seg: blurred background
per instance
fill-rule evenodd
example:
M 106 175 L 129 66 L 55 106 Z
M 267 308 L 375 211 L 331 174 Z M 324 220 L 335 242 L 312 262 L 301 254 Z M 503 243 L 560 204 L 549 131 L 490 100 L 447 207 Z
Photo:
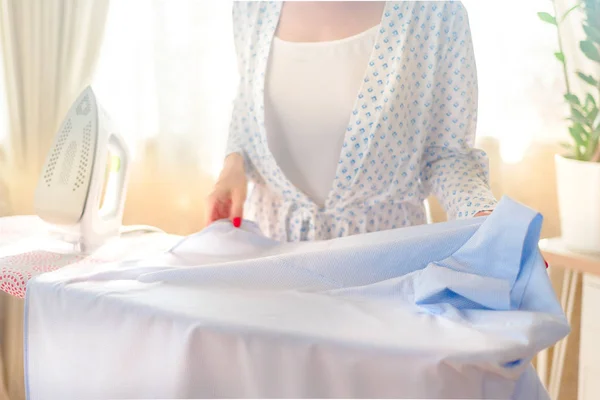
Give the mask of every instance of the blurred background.
M 127 198 L 125 224 L 140 223 L 154 225 L 176 234 L 187 234 L 203 228 L 204 202 L 221 167 L 237 77 L 231 23 L 231 1 L 161 0 L 0 0 L 0 216 L 33 214 L 33 191 L 53 137 L 73 99 L 91 82 L 101 101 L 135 151 L 135 163 Z M 567 128 L 568 105 L 562 97 L 566 91 L 562 67 L 554 55 L 558 47 L 556 28 L 539 20 L 538 12 L 554 13 L 551 0 L 462 0 L 469 12 L 479 77 L 479 108 L 478 145 L 490 154 L 492 186 L 497 196 L 508 195 L 544 213 L 543 237 L 560 236 L 554 156 L 562 151 L 559 142 L 570 140 Z M 17 299 L 2 297 L 0 399 L 23 399 L 20 313 L 22 305 Z M 575 12 L 563 25 L 565 58 L 583 69 L 589 61 L 578 50 L 579 37 L 583 37 L 582 14 Z M 578 328 L 575 323 L 558 395 L 562 399 L 577 399 Z M 433 221 L 442 221 L 445 217 L 436 202 L 432 201 Z M 555 4 L 562 13 L 577 1 L 557 0 Z M 551 272 L 560 291 L 561 270 Z M 543 366 L 550 374 L 551 362 Z

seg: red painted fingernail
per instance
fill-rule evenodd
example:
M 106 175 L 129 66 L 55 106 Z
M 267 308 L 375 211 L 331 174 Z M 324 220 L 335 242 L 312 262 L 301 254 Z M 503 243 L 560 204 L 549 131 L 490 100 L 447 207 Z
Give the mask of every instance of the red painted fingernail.
M 546 268 L 547 269 L 548 268 L 548 264 L 547 261 L 544 260 Z
M 237 228 L 239 228 L 241 225 L 241 218 L 237 217 L 233 219 L 233 226 Z

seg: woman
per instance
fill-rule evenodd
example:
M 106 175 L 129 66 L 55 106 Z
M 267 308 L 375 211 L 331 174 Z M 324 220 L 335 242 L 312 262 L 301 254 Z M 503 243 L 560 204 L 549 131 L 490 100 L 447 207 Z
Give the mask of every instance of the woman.
M 488 169 L 485 154 L 472 148 L 475 133 L 477 104 L 477 78 L 467 15 L 461 2 L 401 2 L 236 2 L 234 6 L 234 33 L 241 80 L 232 120 L 225 165 L 208 203 L 209 222 L 228 217 L 238 227 L 243 217 L 255 220 L 266 235 L 282 241 L 317 240 L 426 223 L 424 201 L 430 193 L 436 195 L 451 218 L 464 218 L 488 214 L 496 203 L 487 183 Z M 255 185 L 244 209 L 248 179 Z

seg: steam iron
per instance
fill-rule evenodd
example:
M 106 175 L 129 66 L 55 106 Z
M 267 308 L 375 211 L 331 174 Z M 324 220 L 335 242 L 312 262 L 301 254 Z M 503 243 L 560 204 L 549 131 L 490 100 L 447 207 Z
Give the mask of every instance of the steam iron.
M 98 102 L 92 89 L 89 87 L 84 90 L 71 107 L 58 132 L 43 169 L 35 194 L 35 209 L 38 216 L 53 228 L 53 233 L 62 239 L 77 246 L 81 252 L 90 252 L 98 248 L 111 238 L 119 236 L 121 228 L 130 166 L 130 153 L 124 140 L 114 128 L 110 119 Z

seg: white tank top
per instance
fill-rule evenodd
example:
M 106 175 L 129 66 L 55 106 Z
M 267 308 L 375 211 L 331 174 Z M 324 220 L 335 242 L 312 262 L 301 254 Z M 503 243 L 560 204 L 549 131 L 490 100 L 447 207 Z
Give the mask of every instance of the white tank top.
M 378 25 L 353 37 L 334 41 L 310 43 L 287 42 L 275 37 L 273 41 L 266 78 L 265 97 L 265 122 L 269 148 L 286 177 L 317 204 L 323 205 L 331 189 L 340 155 L 344 137 L 375 41 Z

